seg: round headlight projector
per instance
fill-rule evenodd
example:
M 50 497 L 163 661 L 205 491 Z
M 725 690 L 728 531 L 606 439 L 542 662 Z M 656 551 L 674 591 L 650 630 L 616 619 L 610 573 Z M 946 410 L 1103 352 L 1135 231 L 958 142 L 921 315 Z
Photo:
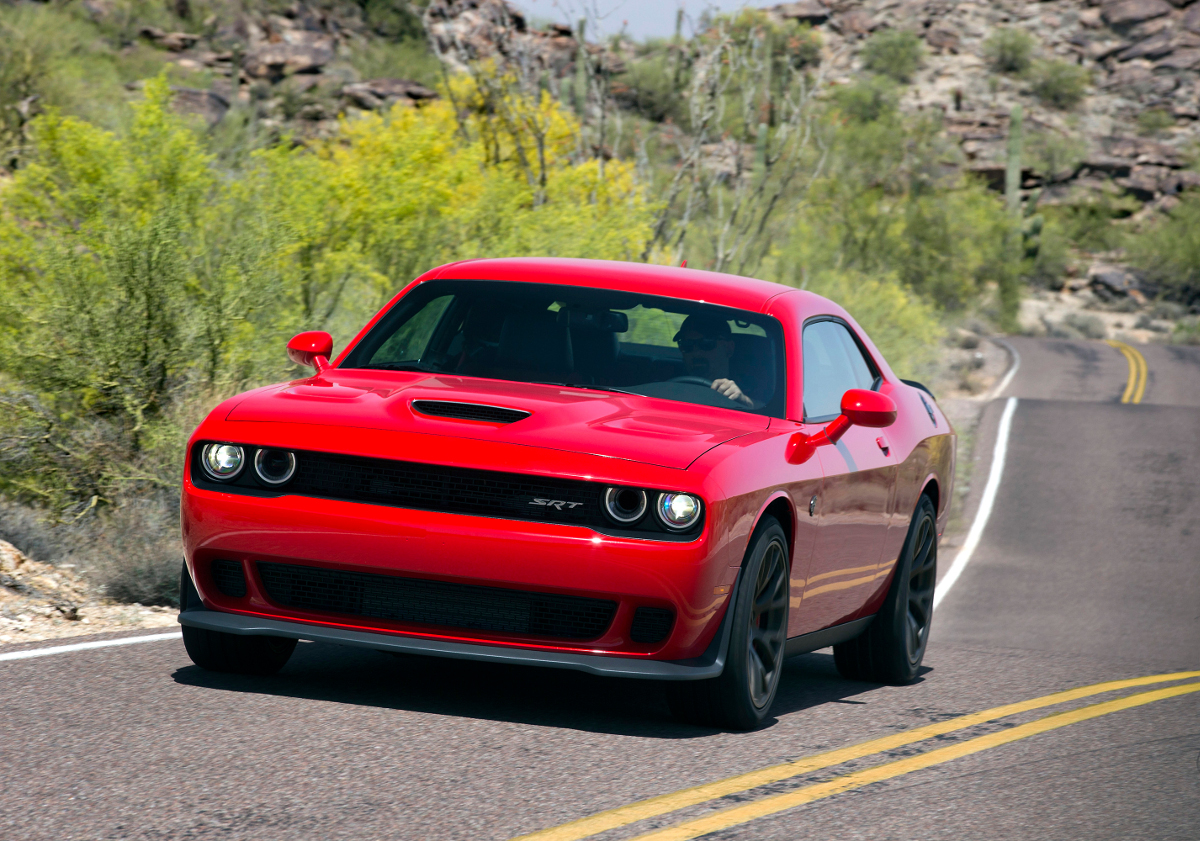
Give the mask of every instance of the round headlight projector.
M 623 525 L 627 525 L 637 522 L 644 514 L 647 508 L 647 496 L 644 490 L 625 487 L 608 487 L 605 492 L 604 502 L 607 514 L 615 522 Z
M 696 523 L 701 513 L 701 505 L 699 499 L 687 493 L 666 492 L 658 495 L 656 510 L 659 518 L 669 529 L 679 531 L 687 529 Z
M 244 467 L 245 456 L 242 447 L 232 444 L 208 444 L 203 448 L 201 461 L 204 471 L 211 479 L 224 482 L 232 480 L 238 476 Z
M 258 450 L 255 456 L 255 470 L 260 480 L 269 485 L 276 486 L 284 484 L 290 480 L 296 471 L 296 459 L 293 453 L 285 450 L 264 448 Z

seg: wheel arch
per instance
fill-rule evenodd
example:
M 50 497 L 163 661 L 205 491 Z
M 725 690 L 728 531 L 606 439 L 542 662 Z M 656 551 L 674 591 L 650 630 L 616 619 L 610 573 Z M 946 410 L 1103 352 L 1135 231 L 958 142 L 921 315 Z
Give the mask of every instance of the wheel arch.
M 774 517 L 780 524 L 784 531 L 788 549 L 788 567 L 790 572 L 793 565 L 793 557 L 795 549 L 796 517 L 795 508 L 790 498 L 784 491 L 780 490 L 773 494 L 762 507 L 756 517 L 748 539 L 741 564 L 745 564 L 746 555 L 756 533 L 764 518 L 768 516 Z
M 932 474 L 925 479 L 920 495 L 928 496 L 933 504 L 935 512 L 939 515 L 941 514 L 941 491 L 939 481 L 935 474 Z

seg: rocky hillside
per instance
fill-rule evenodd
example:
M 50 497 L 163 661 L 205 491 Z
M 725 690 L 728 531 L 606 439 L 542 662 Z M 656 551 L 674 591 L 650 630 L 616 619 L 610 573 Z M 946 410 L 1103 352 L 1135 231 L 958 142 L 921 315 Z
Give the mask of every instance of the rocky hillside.
M 938 112 L 945 137 L 961 149 L 960 159 L 946 163 L 972 169 L 998 191 L 1003 191 L 1011 115 L 1018 104 L 1023 112 L 1022 194 L 1027 213 L 1055 207 L 1127 220 L 1126 229 L 1171 213 L 1186 190 L 1200 187 L 1200 173 L 1192 168 L 1200 145 L 1200 3 L 1189 0 L 1050 0 L 1041 3 L 1016 0 L 804 0 L 770 7 L 766 13 L 777 22 L 800 22 L 819 35 L 818 63 L 829 87 L 851 84 L 881 69 L 871 65 L 869 44 L 883 32 L 906 32 L 916 35 L 913 72 L 900 76 L 900 108 L 914 114 Z M 568 27 L 532 30 L 517 10 L 501 0 L 433 0 L 423 15 L 435 48 L 447 64 L 460 65 L 462 56 L 534 61 L 551 77 L 570 80 L 580 50 Z M 1157 291 L 1142 274 L 1121 264 L 1122 254 L 1094 244 L 1077 251 L 1061 284 L 1076 290 L 1087 287 L 1102 299 L 1146 303 Z M 648 48 L 615 38 L 606 41 L 603 65 L 612 70 L 616 103 L 637 109 L 636 73 L 622 73 L 654 58 Z M 751 159 L 752 147 L 728 139 L 708 150 L 711 167 L 733 170 L 737 155 Z M 588 45 L 591 56 L 600 55 L 600 47 Z M 659 50 L 689 49 L 663 44 Z

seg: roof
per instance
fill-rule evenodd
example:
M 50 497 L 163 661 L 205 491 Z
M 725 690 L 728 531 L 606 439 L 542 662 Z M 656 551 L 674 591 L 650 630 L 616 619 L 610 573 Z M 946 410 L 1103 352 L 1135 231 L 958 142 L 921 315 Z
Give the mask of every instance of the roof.
M 617 261 L 556 258 L 501 258 L 469 260 L 448 264 L 426 274 L 423 279 L 457 279 L 515 281 L 564 284 L 642 293 L 698 301 L 750 311 L 761 311 L 769 299 L 793 289 L 777 283 L 727 274 L 676 267 Z

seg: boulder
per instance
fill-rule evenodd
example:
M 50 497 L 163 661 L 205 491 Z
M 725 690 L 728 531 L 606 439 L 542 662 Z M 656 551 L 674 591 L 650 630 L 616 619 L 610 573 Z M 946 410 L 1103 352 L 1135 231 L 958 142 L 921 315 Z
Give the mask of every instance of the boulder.
M 1193 70 L 1200 69 L 1200 48 L 1179 49 L 1155 63 L 1155 69 L 1160 68 L 1174 70 Z
M 1102 172 L 1114 177 L 1124 177 L 1130 174 L 1134 165 L 1134 160 L 1105 155 L 1094 155 L 1088 157 L 1083 163 L 1083 167 L 1098 172 Z
M 1128 193 L 1143 202 L 1151 201 L 1161 192 L 1165 181 L 1173 173 L 1167 167 L 1135 165 L 1129 176 L 1117 179 L 1117 184 L 1124 188 Z
M 347 85 L 342 88 L 341 95 L 364 110 L 374 110 L 393 104 L 414 105 L 437 98 L 438 93 L 415 82 L 407 80 L 385 78 Z
M 870 32 L 874 27 L 871 15 L 862 9 L 852 8 L 838 14 L 829 22 L 832 28 L 844 35 L 864 35 Z
M 1160 182 L 1160 186 L 1164 194 L 1171 195 L 1177 195 L 1187 190 L 1200 188 L 1200 172 L 1188 170 L 1174 171 Z
M 1193 32 L 1200 33 L 1200 3 L 1190 7 L 1184 15 L 1180 22 L 1183 29 Z
M 1128 42 L 1116 40 L 1104 40 L 1102 41 L 1095 41 L 1088 43 L 1084 49 L 1084 53 L 1086 57 L 1093 61 L 1098 62 L 1102 61 L 1110 56 L 1129 48 Z
M 1102 16 L 1109 25 L 1115 27 L 1126 27 L 1170 14 L 1172 7 L 1164 0 L 1119 0 L 1103 7 Z
M 1125 296 L 1129 294 L 1131 290 L 1137 290 L 1139 286 L 1137 278 L 1125 268 L 1101 263 L 1095 263 L 1088 269 L 1088 280 L 1093 289 L 1104 297 L 1115 295 Z
M 319 72 L 322 67 L 332 61 L 334 54 L 332 40 L 327 38 L 322 41 L 309 43 L 293 44 L 282 42 L 261 44 L 248 51 L 243 60 L 243 68 L 250 77 L 277 80 L 289 74 Z
M 160 46 L 174 52 L 181 52 L 190 48 L 199 40 L 200 36 L 181 32 L 172 32 L 166 34 L 155 42 Z
M 1117 60 L 1122 62 L 1137 58 L 1157 59 L 1170 54 L 1175 48 L 1176 44 L 1174 34 L 1168 31 L 1164 31 L 1143 40 L 1123 50 L 1117 54 Z
M 1132 137 L 1113 137 L 1104 141 L 1108 153 L 1113 156 L 1133 159 L 1136 164 L 1181 168 L 1185 165 L 1185 161 L 1177 150 L 1170 146 L 1146 138 Z
M 955 54 L 959 53 L 960 37 L 958 33 L 945 26 L 935 26 L 926 33 L 925 39 L 928 46 L 937 52 Z
M 830 18 L 830 10 L 818 0 L 799 0 L 799 2 L 786 3 L 773 7 L 772 11 L 776 14 L 785 19 L 795 20 L 815 25 L 823 23 Z
M 221 121 L 230 107 L 227 99 L 212 91 L 172 86 L 172 105 L 174 110 L 179 113 L 195 115 L 203 118 L 210 127 L 215 125 Z

